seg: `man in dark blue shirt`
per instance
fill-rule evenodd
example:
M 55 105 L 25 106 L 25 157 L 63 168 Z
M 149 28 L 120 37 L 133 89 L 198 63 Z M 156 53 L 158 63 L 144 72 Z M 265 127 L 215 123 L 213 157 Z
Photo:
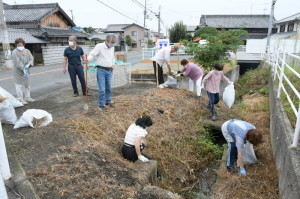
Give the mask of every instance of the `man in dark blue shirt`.
M 64 63 L 63 72 L 66 73 L 66 67 L 68 62 L 68 70 L 70 77 L 74 93 L 74 97 L 78 97 L 78 91 L 77 87 L 76 74 L 81 84 L 82 90 L 83 95 L 86 95 L 86 84 L 85 82 L 83 66 L 81 60 L 85 61 L 84 53 L 82 48 L 81 47 L 77 45 L 77 40 L 76 36 L 70 36 L 68 42 L 69 40 L 69 47 L 66 48 L 64 52 Z

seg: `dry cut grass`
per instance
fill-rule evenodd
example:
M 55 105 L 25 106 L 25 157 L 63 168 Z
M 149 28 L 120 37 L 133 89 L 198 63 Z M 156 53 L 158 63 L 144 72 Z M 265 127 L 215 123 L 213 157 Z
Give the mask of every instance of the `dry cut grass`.
M 260 199 L 272 199 L 279 198 L 277 170 L 275 166 L 275 162 L 272 155 L 270 132 L 269 112 L 268 97 L 256 93 L 254 94 L 244 96 L 243 101 L 242 100 L 243 106 L 236 107 L 235 110 L 239 115 L 241 119 L 249 122 L 256 126 L 257 129 L 263 133 L 264 143 L 255 148 L 255 152 L 259 162 L 252 165 L 246 165 L 245 167 L 247 171 L 247 176 L 243 177 L 226 172 L 219 173 L 219 176 L 225 181 L 218 189 L 215 198 L 220 199 L 234 198 L 235 199 L 247 198 Z

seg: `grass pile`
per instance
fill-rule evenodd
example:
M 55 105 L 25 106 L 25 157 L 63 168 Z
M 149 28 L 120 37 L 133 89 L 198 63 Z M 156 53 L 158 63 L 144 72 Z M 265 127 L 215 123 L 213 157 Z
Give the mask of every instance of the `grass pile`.
M 268 198 L 272 199 L 279 198 L 277 170 L 275 166 L 275 162 L 272 155 L 270 131 L 268 96 L 259 93 L 260 88 L 264 86 L 261 83 L 262 79 L 266 79 L 267 74 L 262 70 L 254 70 L 249 72 L 239 82 L 241 81 L 246 84 L 243 87 L 248 88 L 252 85 L 258 85 L 258 87 L 251 87 L 257 92 L 252 92 L 252 94 L 241 95 L 242 99 L 241 103 L 234 107 L 234 111 L 238 114 L 239 118 L 255 125 L 257 129 L 263 133 L 264 143 L 256 147 L 254 147 L 256 155 L 259 161 L 255 164 L 251 165 L 246 165 L 245 167 L 247 171 L 247 176 L 243 177 L 236 174 L 229 173 L 225 171 L 218 173 L 223 182 L 218 188 L 215 194 L 215 198 L 220 199 L 233 198 L 237 199 L 244 198 L 251 198 L 255 199 L 260 198 Z M 254 77 L 258 82 L 251 80 Z M 252 78 L 248 81 L 247 81 L 246 77 Z M 262 74 L 266 74 L 262 77 L 260 75 Z M 238 89 L 237 92 L 241 92 Z

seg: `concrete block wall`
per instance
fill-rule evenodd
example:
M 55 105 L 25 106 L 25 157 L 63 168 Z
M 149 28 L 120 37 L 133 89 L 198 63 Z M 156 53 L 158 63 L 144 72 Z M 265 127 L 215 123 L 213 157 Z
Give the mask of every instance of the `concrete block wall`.
M 44 65 L 59 64 L 63 63 L 63 58 L 64 51 L 67 46 L 47 46 L 42 48 L 42 52 L 44 61 Z M 93 46 L 79 46 L 82 47 L 85 54 L 87 54 L 95 47 Z
M 292 149 L 288 147 L 292 144 L 294 130 L 283 108 L 282 101 L 276 97 L 277 91 L 276 87 L 273 82 L 273 77 L 274 76 L 270 75 L 269 88 L 270 118 L 270 127 L 272 146 L 274 156 L 276 162 L 276 166 L 278 170 L 279 182 L 279 186 L 280 198 L 285 199 L 296 199 L 300 198 L 300 149 Z

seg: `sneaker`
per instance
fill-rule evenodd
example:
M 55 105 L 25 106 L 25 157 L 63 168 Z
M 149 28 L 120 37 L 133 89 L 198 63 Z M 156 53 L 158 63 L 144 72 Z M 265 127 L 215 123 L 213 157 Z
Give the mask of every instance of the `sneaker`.
M 211 120 L 213 121 L 217 120 L 216 119 L 215 115 L 212 115 Z
M 35 100 L 31 98 L 26 98 L 26 101 L 29 102 L 34 102 Z
M 157 87 L 162 89 L 163 88 L 164 88 L 163 84 L 161 84 L 158 86 Z
M 227 166 L 227 170 L 228 172 L 237 173 L 238 171 L 235 167 L 231 166 Z
M 97 108 L 101 111 L 106 112 L 107 111 L 106 107 L 102 106 L 100 106 Z
M 111 108 L 115 108 L 115 106 L 111 103 L 106 103 L 105 106 L 109 106 Z
M 76 93 L 72 96 L 74 97 L 78 97 L 78 95 L 80 94 Z
M 164 84 L 161 85 L 165 88 L 168 88 L 168 85 Z
M 29 103 L 27 102 L 23 99 L 18 100 L 24 105 L 25 105 Z

